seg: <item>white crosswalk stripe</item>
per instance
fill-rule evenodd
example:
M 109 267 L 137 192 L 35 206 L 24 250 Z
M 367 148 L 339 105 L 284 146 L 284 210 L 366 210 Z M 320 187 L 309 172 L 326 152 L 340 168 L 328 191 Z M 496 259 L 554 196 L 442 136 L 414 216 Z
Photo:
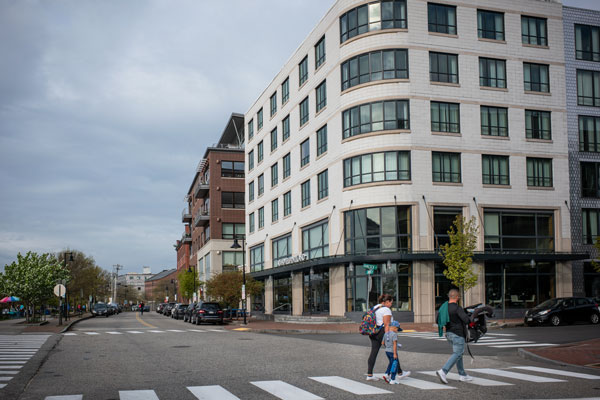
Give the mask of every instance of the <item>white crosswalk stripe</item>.
M 132 334 L 155 333 L 169 333 L 167 332 L 177 333 L 194 332 L 201 333 L 212 332 L 225 333 L 229 331 L 222 329 L 208 329 L 204 330 L 196 329 L 188 329 L 184 330 L 174 329 L 167 329 L 165 330 L 147 330 L 143 331 L 133 330 L 129 330 L 122 332 L 113 331 L 99 332 L 89 331 L 69 332 L 63 333 L 63 336 L 78 336 L 79 334 L 92 336 L 97 335 L 101 335 L 105 333 L 113 335 Z M 27 348 L 23 348 L 22 351 L 25 352 L 29 349 Z M 0 347 L 0 355 L 2 351 Z
M 519 369 L 550 374 L 564 376 L 573 377 L 582 379 L 595 380 L 600 380 L 600 376 L 587 374 L 579 373 L 568 371 L 560 370 L 545 368 L 529 366 L 516 366 L 511 368 L 515 369 Z
M 526 347 L 543 347 L 556 346 L 556 344 L 546 343 L 531 343 L 527 344 L 511 344 L 497 345 L 491 346 L 489 347 L 498 348 L 505 348 Z
M 531 341 L 519 341 L 514 338 L 515 334 L 488 333 L 487 335 L 481 338 L 475 343 L 470 343 L 470 345 L 477 346 L 487 346 L 495 348 L 534 347 L 553 346 L 557 344 L 549 343 L 538 343 Z M 401 341 L 402 336 L 418 338 L 441 341 L 447 341 L 446 337 L 439 337 L 438 333 L 432 332 L 408 332 L 406 333 L 401 333 L 399 337 L 400 341 Z
M 239 398 L 228 391 L 221 386 L 217 385 L 209 385 L 211 386 L 206 386 L 186 387 L 197 399 L 202 400 L 239 400 Z
M 514 384 L 498 381 L 477 377 L 473 377 L 473 381 L 467 383 L 482 386 L 509 386 Z M 446 375 L 449 380 L 459 381 L 459 375 L 455 373 L 449 373 Z M 425 374 L 431 376 L 436 376 L 436 371 L 420 371 L 421 374 Z
M 272 381 L 262 381 L 252 382 L 250 383 L 269 393 L 283 400 L 324 400 L 322 398 L 302 389 L 289 384 L 280 380 L 274 380 Z
M 49 396 L 45 397 L 45 400 L 82 400 L 84 396 L 80 395 L 66 395 L 64 396 Z
M 129 390 L 127 391 L 119 391 L 120 400 L 159 400 L 154 390 Z
M 112 331 L 107 331 L 106 333 L 113 335 L 119 335 L 123 334 L 122 332 Z
M 564 382 L 566 381 L 557 379 L 538 376 L 519 373 L 498 369 L 484 368 L 479 369 L 467 369 L 469 371 L 486 374 L 503 377 L 532 382 L 541 383 L 560 382 Z
M 322 377 L 309 377 L 318 382 L 326 384 L 334 387 L 357 395 L 380 394 L 393 393 L 373 386 L 358 382 L 345 378 L 337 376 L 324 376 Z
M 12 380 L 20 371 L 29 359 L 32 358 L 51 335 L 0 335 L 0 383 L 0 389 L 4 388 L 10 380 Z M 0 390 L 0 398 L 2 398 L 2 393 Z

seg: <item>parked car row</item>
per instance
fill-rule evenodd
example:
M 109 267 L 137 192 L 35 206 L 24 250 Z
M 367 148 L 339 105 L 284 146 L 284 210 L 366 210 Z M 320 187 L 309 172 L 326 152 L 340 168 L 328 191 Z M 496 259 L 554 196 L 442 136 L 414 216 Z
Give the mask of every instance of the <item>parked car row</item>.
M 215 324 L 224 324 L 224 312 L 217 302 L 199 302 L 190 304 L 170 302 L 172 303 L 163 303 L 159 304 L 156 311 L 166 316 L 170 316 L 175 319 L 183 319 L 183 321 L 198 325 L 202 323 L 209 322 Z
M 529 326 L 548 323 L 554 326 L 560 325 L 564 323 L 585 322 L 597 325 L 600 321 L 600 305 L 596 299 L 581 297 L 566 297 L 564 298 L 553 298 L 543 302 L 526 312 L 524 319 L 525 324 Z

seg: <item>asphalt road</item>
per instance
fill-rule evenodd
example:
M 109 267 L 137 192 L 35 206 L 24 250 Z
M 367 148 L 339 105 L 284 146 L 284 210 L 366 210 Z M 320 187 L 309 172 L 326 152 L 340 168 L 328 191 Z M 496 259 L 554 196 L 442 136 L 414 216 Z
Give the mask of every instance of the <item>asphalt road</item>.
M 53 335 L 39 357 L 29 362 L 38 364 L 20 373 L 27 382 L 25 391 L 14 397 L 4 397 L 0 388 L 0 399 L 38 400 L 53 396 L 82 395 L 84 400 L 136 399 L 189 400 L 202 398 L 223 400 L 232 399 L 347 399 L 362 398 L 395 399 L 399 398 L 424 399 L 435 397 L 470 399 L 578 398 L 600 397 L 600 380 L 564 375 L 566 371 L 579 371 L 521 359 L 512 352 L 503 352 L 499 355 L 477 357 L 474 364 L 466 363 L 466 369 L 480 369 L 469 373 L 481 379 L 476 384 L 453 381 L 443 387 L 435 376 L 428 375 L 447 361 L 449 348 L 443 343 L 431 339 L 411 338 L 417 343 L 425 341 L 427 346 L 440 345 L 441 353 L 418 351 L 406 344 L 401 356 L 402 367 L 412 370 L 412 376 L 400 385 L 389 385 L 382 382 L 365 382 L 364 377 L 369 349 L 360 335 L 344 335 L 348 341 L 357 339 L 359 343 L 341 343 L 332 335 L 324 335 L 320 338 L 281 336 L 225 330 L 221 327 L 209 325 L 197 326 L 167 318 L 155 313 L 145 313 L 143 317 L 128 312 L 108 318 L 96 318 L 78 323 L 69 335 Z M 380 353 L 375 372 L 383 372 L 387 363 L 385 355 Z M 529 366 L 555 369 L 552 373 L 545 371 L 520 370 L 516 368 Z M 355 391 L 365 389 L 383 392 L 360 396 Z M 279 389 L 288 391 L 276 397 L 272 393 Z M 207 391 L 212 397 L 201 397 L 201 391 Z M 65 397 L 57 397 L 51 400 L 76 399 Z

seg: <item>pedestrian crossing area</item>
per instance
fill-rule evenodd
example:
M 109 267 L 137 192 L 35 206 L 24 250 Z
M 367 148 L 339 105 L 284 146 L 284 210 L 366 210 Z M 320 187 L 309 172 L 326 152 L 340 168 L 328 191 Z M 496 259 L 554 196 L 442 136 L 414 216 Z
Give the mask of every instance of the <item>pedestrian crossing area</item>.
M 381 380 L 377 382 L 366 382 L 339 376 L 326 376 L 308 377 L 302 382 L 300 387 L 281 380 L 250 381 L 250 385 L 262 391 L 283 400 L 317 400 L 329 397 L 332 390 L 358 395 L 369 395 L 373 396 L 396 393 L 398 387 L 406 386 L 421 390 L 450 390 L 459 389 L 463 385 L 486 386 L 511 386 L 526 382 L 537 384 L 542 382 L 547 383 L 560 383 L 578 379 L 590 381 L 595 380 L 600 380 L 600 375 L 595 375 L 548 368 L 544 368 L 532 366 L 513 366 L 505 368 L 485 368 L 467 369 L 468 373 L 475 379 L 469 382 L 459 382 L 459 375 L 451 372 L 447 376 L 450 382 L 447 386 L 439 382 L 434 371 L 413 371 L 412 375 L 399 381 L 400 385 L 394 386 L 385 384 L 381 379 L 384 374 L 373 374 Z M 185 387 L 197 400 L 243 400 L 245 390 L 230 389 L 220 385 Z M 119 391 L 119 400 L 161 400 L 153 389 Z M 84 394 L 75 395 L 59 395 L 47 396 L 44 400 L 84 400 Z M 328 393 L 322 393 L 326 388 Z
M 30 358 L 32 358 L 46 341 L 50 335 L 0 335 L 0 389 L 4 388 L 12 378 L 17 375 Z
M 221 333 L 225 333 L 229 331 L 222 329 L 166 329 L 162 330 L 152 329 L 147 330 L 141 330 L 99 331 L 83 331 L 69 332 L 63 333 L 63 336 L 86 336 L 109 335 L 126 335 L 151 334 L 179 333 L 189 332 L 200 333 L 216 332 Z
M 541 347 L 554 346 L 557 344 L 545 342 L 539 342 L 517 339 L 514 334 L 488 333 L 475 343 L 469 343 L 469 346 L 483 346 L 500 349 L 505 348 Z M 420 338 L 430 340 L 447 341 L 446 337 L 439 337 L 438 333 L 434 332 L 401 332 L 402 336 Z M 401 342 L 401 335 L 399 339 Z

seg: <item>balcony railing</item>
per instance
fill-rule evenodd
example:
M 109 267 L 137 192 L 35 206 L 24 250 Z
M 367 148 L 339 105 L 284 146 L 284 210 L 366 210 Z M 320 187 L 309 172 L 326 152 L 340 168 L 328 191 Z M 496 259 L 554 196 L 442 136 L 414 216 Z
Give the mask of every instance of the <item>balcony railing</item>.
M 203 226 L 205 225 L 210 221 L 209 208 L 205 206 L 201 207 L 194 221 L 194 226 L 198 227 L 199 226 Z
M 192 219 L 192 215 L 188 208 L 187 207 L 182 210 L 182 223 L 191 223 Z
M 200 181 L 199 181 L 195 188 L 194 193 L 195 198 L 202 198 L 206 196 L 207 193 L 208 195 L 209 189 L 209 182 L 206 182 L 202 180 Z
M 181 242 L 184 243 L 191 243 L 192 241 L 192 239 L 191 234 L 187 233 L 184 233 L 182 236 Z

